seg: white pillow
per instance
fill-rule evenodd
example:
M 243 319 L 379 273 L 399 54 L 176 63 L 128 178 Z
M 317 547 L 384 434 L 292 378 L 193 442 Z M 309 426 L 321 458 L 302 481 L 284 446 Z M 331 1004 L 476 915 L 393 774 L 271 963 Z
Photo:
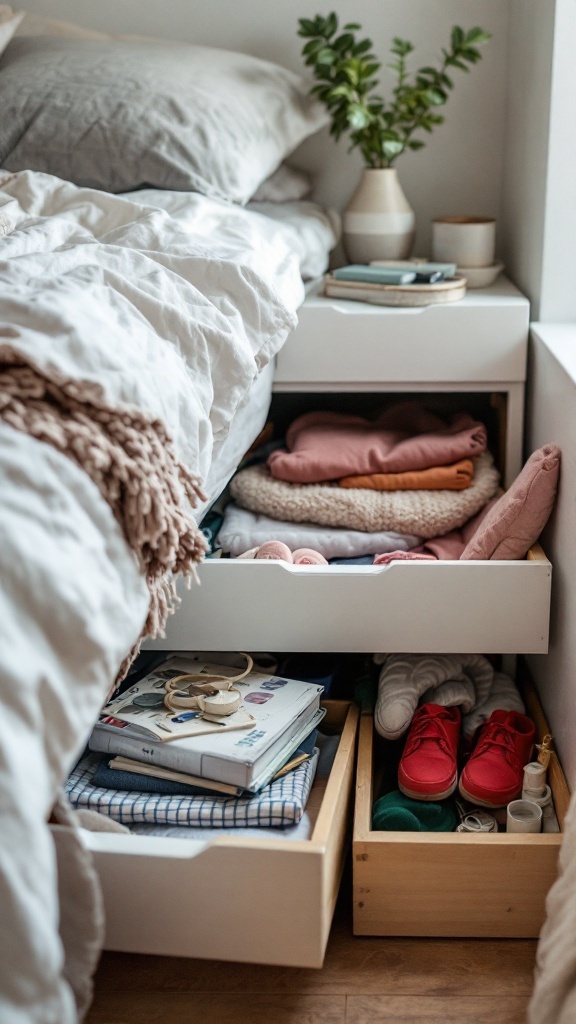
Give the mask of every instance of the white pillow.
M 78 30 L 65 24 L 28 21 L 33 34 L 27 35 L 26 21 L 1 60 L 0 91 L 0 150 L 6 170 L 32 169 L 56 175 L 80 185 L 120 192 L 147 186 L 172 190 L 196 190 L 212 197 L 245 203 L 296 147 L 328 121 L 324 107 L 309 96 L 308 83 L 298 75 L 276 64 L 231 51 L 164 41 L 135 41 Z
M 312 180 L 308 174 L 286 163 L 282 163 L 273 173 L 260 184 L 252 200 L 258 202 L 275 202 L 279 203 L 300 200 L 306 198 L 312 190 Z M 15 28 L 24 20 L 17 35 L 44 35 L 65 38 L 92 39 L 120 39 L 136 41 L 159 41 L 151 37 L 132 35 L 116 35 L 82 27 L 71 23 L 48 19 L 29 13 L 18 15 Z M 0 24 L 0 53 L 3 49 Z M 2 7 L 0 5 L 0 23 Z M 9 36 L 4 45 L 9 42 Z
M 280 203 L 300 200 L 308 196 L 312 188 L 311 178 L 306 173 L 295 168 L 284 162 L 274 173 L 261 184 L 251 199 L 255 202 L 267 202 Z

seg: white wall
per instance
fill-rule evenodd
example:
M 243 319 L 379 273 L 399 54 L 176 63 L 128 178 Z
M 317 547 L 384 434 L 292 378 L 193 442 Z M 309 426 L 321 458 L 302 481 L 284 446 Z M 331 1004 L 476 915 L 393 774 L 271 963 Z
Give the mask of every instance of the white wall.
M 493 39 L 484 49 L 484 60 L 468 74 L 456 72 L 457 86 L 445 109 L 446 123 L 431 135 L 426 150 L 403 155 L 398 165 L 404 189 L 418 216 L 417 250 L 429 252 L 430 221 L 434 216 L 457 212 L 499 216 L 504 152 L 504 123 L 502 115 L 505 106 L 508 14 L 508 0 L 328 0 L 325 5 L 298 0 L 276 3 L 271 0 L 97 0 L 31 0 L 25 6 L 30 11 L 112 32 L 137 32 L 244 50 L 279 62 L 296 70 L 303 70 L 300 54 L 302 42 L 296 34 L 297 18 L 335 9 L 344 21 L 355 19 L 372 38 L 378 55 L 386 62 L 386 52 L 393 35 L 405 37 L 416 43 L 418 65 L 430 63 L 448 39 L 452 24 L 480 25 L 493 33 Z M 317 196 L 342 209 L 352 194 L 362 166 L 358 154 L 348 155 L 345 140 L 336 145 L 326 132 L 303 146 L 298 154 L 299 165 L 315 170 L 318 176 Z M 383 70 L 382 81 L 391 84 L 391 73 Z
M 533 319 L 538 319 L 541 300 L 550 117 L 551 76 L 555 10 L 555 0 L 511 0 L 510 8 L 507 115 L 502 209 L 505 263 L 510 276 L 532 302 Z
M 548 150 L 548 167 L 541 299 L 538 318 L 548 323 L 576 322 L 576 289 L 574 285 L 574 271 L 576 263 L 576 74 L 574 57 L 576 50 L 576 0 L 556 0 L 556 9 L 550 109 L 550 126 Z
M 506 263 L 515 282 L 531 298 L 533 319 L 549 323 L 576 320 L 576 290 L 573 283 L 573 273 L 576 261 L 576 118 L 574 110 L 576 91 L 574 56 L 576 45 L 576 0 L 511 0 L 508 75 L 508 108 L 502 213 Z
M 576 533 L 575 525 L 576 497 L 576 325 L 538 325 L 534 327 L 531 345 L 531 370 L 528 403 L 527 449 L 533 450 L 548 442 L 556 442 L 563 449 L 559 492 L 555 510 L 542 537 L 542 544 L 553 565 L 550 649 L 546 656 L 531 656 L 528 660 L 539 690 L 571 789 L 576 790 Z
M 560 488 L 556 508 L 541 541 L 553 564 L 553 596 L 549 655 L 529 659 L 570 785 L 576 788 L 576 545 L 575 540 L 576 475 L 576 288 L 573 281 L 576 264 L 576 78 L 574 55 L 576 51 L 576 0 L 511 0 L 508 114 L 503 201 L 507 265 L 513 279 L 531 300 L 534 328 L 530 349 L 526 437 L 526 453 L 548 442 L 557 442 L 563 450 Z

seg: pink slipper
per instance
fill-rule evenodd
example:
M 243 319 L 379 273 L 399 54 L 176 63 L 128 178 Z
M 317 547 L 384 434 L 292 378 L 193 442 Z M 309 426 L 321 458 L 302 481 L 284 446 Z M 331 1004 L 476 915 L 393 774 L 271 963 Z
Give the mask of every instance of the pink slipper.
M 256 559 L 277 560 L 283 560 L 292 563 L 294 560 L 291 552 L 287 545 L 280 541 L 269 541 L 261 545 L 254 556 Z
M 292 555 L 294 564 L 308 564 L 313 565 L 328 564 L 327 560 L 318 552 L 312 549 L 304 548 L 295 550 Z
M 434 555 L 412 551 L 401 551 L 390 552 L 381 554 L 375 556 L 373 564 L 376 565 L 388 564 L 393 561 L 400 560 L 423 560 L 427 561 L 434 560 L 438 560 Z

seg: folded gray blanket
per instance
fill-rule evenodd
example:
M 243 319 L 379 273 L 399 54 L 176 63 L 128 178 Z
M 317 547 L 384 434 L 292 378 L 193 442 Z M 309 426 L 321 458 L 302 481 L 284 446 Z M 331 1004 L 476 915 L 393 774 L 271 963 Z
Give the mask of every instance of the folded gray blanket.
M 293 551 L 299 548 L 311 548 L 327 558 L 352 558 L 384 552 L 407 551 L 421 544 L 421 537 L 390 531 L 380 531 L 376 533 L 323 527 L 310 523 L 293 523 L 254 513 L 231 502 L 225 509 L 224 518 L 217 540 L 222 549 L 235 557 L 270 540 L 282 541 Z

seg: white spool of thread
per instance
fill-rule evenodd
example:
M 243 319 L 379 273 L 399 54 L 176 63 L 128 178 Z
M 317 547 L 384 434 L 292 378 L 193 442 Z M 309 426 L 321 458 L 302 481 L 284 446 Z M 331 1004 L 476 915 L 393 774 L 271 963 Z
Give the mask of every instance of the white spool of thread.
M 538 795 L 542 795 L 546 789 L 546 770 L 544 766 L 537 762 L 530 762 L 524 767 L 523 784 L 523 790 L 531 794 Z
M 522 795 L 522 799 L 531 801 L 539 806 L 542 810 L 542 831 L 546 833 L 558 833 L 560 829 L 557 817 L 554 809 L 550 785 L 546 785 L 542 794 L 537 795 L 530 791 L 523 788 Z
M 552 797 L 550 785 L 545 785 L 543 792 L 540 794 L 536 794 L 532 791 L 524 788 L 522 792 L 522 799 L 530 800 L 542 808 L 552 803 Z

